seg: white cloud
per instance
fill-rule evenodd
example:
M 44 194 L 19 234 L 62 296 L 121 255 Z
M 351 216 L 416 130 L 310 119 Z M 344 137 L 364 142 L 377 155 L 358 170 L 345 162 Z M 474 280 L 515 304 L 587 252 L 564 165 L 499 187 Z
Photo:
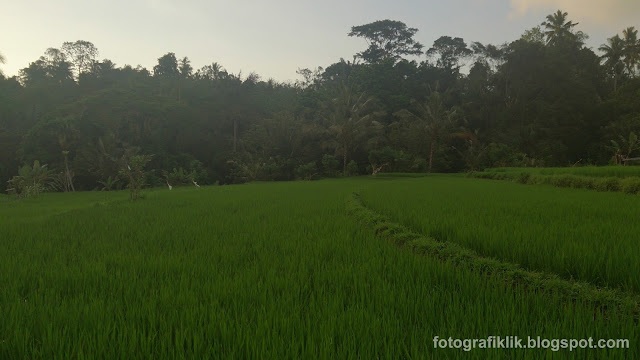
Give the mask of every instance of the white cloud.
M 509 17 L 514 18 L 522 16 L 531 11 L 548 11 L 551 13 L 558 9 L 560 9 L 569 13 L 569 19 L 575 22 L 584 22 L 601 25 L 607 27 L 615 26 L 620 28 L 628 26 L 633 26 L 640 27 L 640 0 L 510 0 L 512 11 Z

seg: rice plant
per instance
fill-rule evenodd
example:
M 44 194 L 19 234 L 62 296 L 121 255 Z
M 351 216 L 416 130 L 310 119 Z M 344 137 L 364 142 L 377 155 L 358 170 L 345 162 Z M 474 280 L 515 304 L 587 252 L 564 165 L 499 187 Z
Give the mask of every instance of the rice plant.
M 354 190 L 361 190 L 366 201 L 413 224 L 435 219 L 442 220 L 435 209 L 452 217 L 450 210 L 460 198 L 469 203 L 457 205 L 464 214 L 466 206 L 478 206 L 471 193 L 485 191 L 495 196 L 494 184 L 503 186 L 509 194 L 515 184 L 435 176 L 416 179 L 388 178 L 364 178 L 298 182 L 146 190 L 142 201 L 131 202 L 127 191 L 43 194 L 37 198 L 2 203 L 0 210 L 0 359 L 108 358 L 113 359 L 160 359 L 191 358 L 241 359 L 256 358 L 276 359 L 471 358 L 513 358 L 534 359 L 556 355 L 550 350 L 481 350 L 433 349 L 433 336 L 479 338 L 494 335 L 541 336 L 547 338 L 632 338 L 631 349 L 560 352 L 562 358 L 637 358 L 640 327 L 630 317 L 615 313 L 604 314 L 584 302 L 513 286 L 448 262 L 404 251 L 376 236 L 372 230 L 347 214 L 344 201 Z M 424 201 L 428 190 L 466 193 L 465 197 L 431 197 L 429 208 L 407 196 L 406 187 Z M 498 202 L 491 202 L 506 223 L 525 213 L 500 208 Z M 443 234 L 449 226 L 468 227 L 486 214 L 478 212 L 475 219 L 442 223 Z M 595 210 L 579 206 L 574 210 L 586 218 L 594 215 Z M 606 226 L 599 231 L 614 239 L 623 235 Z M 530 206 L 553 208 L 548 195 L 540 195 L 546 199 Z M 632 255 L 634 248 L 622 237 L 621 247 Z M 582 265 L 594 260 L 583 247 L 586 257 L 575 260 Z M 500 230 L 496 219 L 486 230 Z M 485 232 L 479 232 L 492 245 L 495 241 Z M 408 212 L 409 207 L 422 214 L 419 218 Z M 501 245 L 512 249 L 513 242 Z M 601 262 L 592 266 L 603 269 Z M 540 259 L 549 253 L 536 254 Z
M 588 190 L 538 186 L 528 186 L 502 181 L 487 181 L 447 176 L 435 176 L 427 178 L 399 180 L 395 183 L 373 184 L 362 193 L 365 203 L 396 221 L 433 238 L 454 242 L 483 254 L 519 264 L 528 269 L 550 271 L 568 279 L 578 279 L 598 285 L 640 292 L 640 263 L 636 260 L 640 254 L 640 244 L 637 240 L 640 232 L 640 197 L 618 193 L 601 193 Z

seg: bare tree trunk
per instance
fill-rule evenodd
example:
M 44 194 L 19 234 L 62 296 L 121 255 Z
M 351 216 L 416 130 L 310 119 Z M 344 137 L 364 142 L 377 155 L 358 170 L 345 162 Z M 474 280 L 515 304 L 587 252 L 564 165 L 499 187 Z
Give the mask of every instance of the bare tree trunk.
M 75 192 L 75 188 L 74 187 L 73 182 L 68 165 L 68 159 L 66 153 L 64 157 L 65 162 L 66 174 L 66 181 L 67 183 L 65 187 L 67 192 L 70 190 L 74 192 Z
M 386 166 L 391 165 L 389 164 L 391 163 L 387 162 L 378 167 L 377 164 L 372 164 L 372 168 L 373 170 L 372 175 L 375 176 Z
M 346 141 L 347 140 L 343 141 L 343 176 L 346 176 L 347 174 L 347 145 Z
M 434 145 L 434 141 L 432 139 L 430 146 L 429 163 L 428 172 L 431 173 L 432 169 L 433 161 Z
M 233 125 L 233 152 L 235 153 L 237 150 L 237 117 L 234 116 Z

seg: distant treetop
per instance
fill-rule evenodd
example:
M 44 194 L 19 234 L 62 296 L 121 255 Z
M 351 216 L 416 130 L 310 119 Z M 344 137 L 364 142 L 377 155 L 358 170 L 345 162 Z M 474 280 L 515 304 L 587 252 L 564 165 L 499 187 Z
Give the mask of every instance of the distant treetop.
M 404 55 L 420 55 L 424 53 L 422 51 L 423 45 L 413 39 L 413 36 L 417 33 L 418 29 L 414 28 L 409 28 L 403 22 L 390 20 L 382 20 L 367 24 L 352 27 L 351 32 L 347 35 L 352 36 L 365 38 L 369 46 L 366 50 L 356 55 L 368 63 L 377 63 L 389 60 L 397 61 Z

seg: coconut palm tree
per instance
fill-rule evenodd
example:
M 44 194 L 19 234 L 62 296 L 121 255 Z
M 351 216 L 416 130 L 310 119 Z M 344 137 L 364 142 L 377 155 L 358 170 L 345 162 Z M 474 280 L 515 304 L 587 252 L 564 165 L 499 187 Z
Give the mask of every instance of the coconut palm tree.
M 574 23 L 571 21 L 567 20 L 568 14 L 569 13 L 558 10 L 556 13 L 548 15 L 545 22 L 541 24 L 545 28 L 544 34 L 549 45 L 555 45 L 569 39 L 576 39 L 576 35 L 571 30 L 579 23 Z
M 604 44 L 598 48 L 604 53 L 600 58 L 604 61 L 604 65 L 606 66 L 613 77 L 614 83 L 614 91 L 617 91 L 618 80 L 622 75 L 624 71 L 625 65 L 623 61 L 624 53 L 624 41 L 617 35 L 608 39 L 608 44 Z
M 66 192 L 75 191 L 75 188 L 73 184 L 73 172 L 69 168 L 68 156 L 70 152 L 70 148 L 78 137 L 78 131 L 74 126 L 71 118 L 67 117 L 68 118 L 61 119 L 58 125 L 57 132 L 58 142 L 62 151 L 65 167 L 65 172 L 62 178 L 64 179 L 63 184 L 63 190 Z
M 629 27 L 623 30 L 624 61 L 627 71 L 630 76 L 635 77 L 636 66 L 640 64 L 640 41 L 638 38 L 638 31 L 633 27 Z
M 347 174 L 347 163 L 350 150 L 355 150 L 357 144 L 360 139 L 365 136 L 369 126 L 372 123 L 375 113 L 369 111 L 373 98 L 369 97 L 364 93 L 359 93 L 353 90 L 350 86 L 343 84 L 340 88 L 338 95 L 328 105 L 329 109 L 327 119 L 329 130 L 335 137 L 336 143 L 336 147 L 341 150 L 343 159 L 343 173 Z
M 431 172 L 433 165 L 434 152 L 443 140 L 450 137 L 455 127 L 456 120 L 458 116 L 458 109 L 446 107 L 442 98 L 442 94 L 437 91 L 432 91 L 428 98 L 422 103 L 414 102 L 414 111 L 404 109 L 394 113 L 395 116 L 410 121 L 417 126 L 417 130 L 426 136 L 429 143 L 429 158 L 428 171 Z

